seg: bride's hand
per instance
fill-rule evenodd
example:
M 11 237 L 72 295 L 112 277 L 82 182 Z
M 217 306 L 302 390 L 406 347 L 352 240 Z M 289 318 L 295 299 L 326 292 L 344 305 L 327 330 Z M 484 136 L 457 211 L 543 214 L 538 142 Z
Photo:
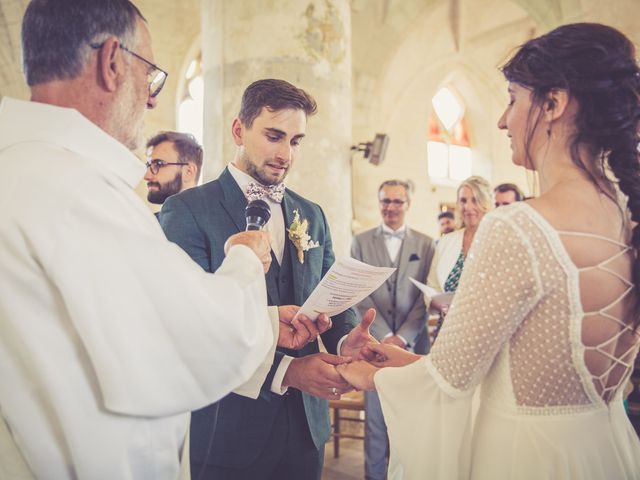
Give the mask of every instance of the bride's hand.
M 375 385 L 373 379 L 374 375 L 380 369 L 365 361 L 355 361 L 347 364 L 336 365 L 336 369 L 341 376 L 357 390 L 366 390 L 371 391 L 375 390 Z
M 385 367 L 401 367 L 413 363 L 423 356 L 409 352 L 406 350 L 390 344 L 381 344 L 370 343 L 361 349 L 361 355 L 370 363 L 375 366 L 380 368 Z

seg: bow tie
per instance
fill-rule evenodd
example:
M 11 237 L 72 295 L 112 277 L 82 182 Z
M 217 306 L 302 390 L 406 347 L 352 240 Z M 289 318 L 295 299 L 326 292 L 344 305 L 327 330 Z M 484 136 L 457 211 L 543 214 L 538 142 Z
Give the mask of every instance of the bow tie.
M 277 203 L 281 203 L 283 198 L 285 187 L 284 183 L 280 183 L 276 185 L 262 186 L 264 185 L 252 182 L 247 185 L 245 191 L 245 195 L 248 201 L 251 201 L 267 197 Z
M 395 231 L 393 232 L 383 231 L 383 234 L 385 238 L 397 238 L 401 240 L 404 240 L 405 235 L 405 231 Z

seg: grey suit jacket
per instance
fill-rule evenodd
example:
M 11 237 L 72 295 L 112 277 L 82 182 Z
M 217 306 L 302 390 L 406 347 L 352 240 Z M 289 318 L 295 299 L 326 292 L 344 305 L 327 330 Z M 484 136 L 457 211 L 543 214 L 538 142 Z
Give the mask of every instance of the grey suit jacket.
M 377 312 L 376 320 L 371 328 L 372 335 L 380 340 L 389 334 L 402 336 L 408 343 L 409 347 L 413 349 L 418 345 L 419 349 L 416 353 L 426 353 L 429 344 L 426 329 L 427 313 L 422 294 L 410 281 L 409 276 L 421 282 L 427 277 L 435 249 L 435 244 L 432 238 L 407 227 L 405 237 L 398 258 L 398 271 L 355 308 L 360 319 L 368 308 L 375 308 Z M 351 250 L 352 257 L 370 265 L 393 267 L 386 248 L 382 227 L 378 226 L 354 237 Z

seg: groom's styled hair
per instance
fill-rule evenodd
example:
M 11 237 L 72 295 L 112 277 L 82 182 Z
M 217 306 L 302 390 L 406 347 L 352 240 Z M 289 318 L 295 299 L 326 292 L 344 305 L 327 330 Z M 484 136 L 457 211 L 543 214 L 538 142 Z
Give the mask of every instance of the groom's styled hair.
M 259 115 L 263 107 L 267 108 L 270 111 L 276 111 L 286 109 L 303 110 L 307 117 L 315 114 L 317 110 L 317 106 L 316 102 L 312 96 L 303 90 L 283 80 L 277 79 L 263 79 L 254 82 L 246 88 L 243 94 L 238 118 L 247 128 L 251 127 L 253 122 Z

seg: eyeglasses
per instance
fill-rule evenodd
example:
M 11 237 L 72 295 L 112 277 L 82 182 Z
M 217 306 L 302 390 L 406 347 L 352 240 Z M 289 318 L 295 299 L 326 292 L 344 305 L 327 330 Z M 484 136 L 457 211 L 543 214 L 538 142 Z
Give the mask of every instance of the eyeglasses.
M 150 170 L 152 174 L 157 175 L 161 168 L 170 165 L 189 165 L 185 162 L 167 162 L 163 160 L 156 159 L 145 162 L 145 166 Z
M 147 74 L 148 87 L 149 91 L 149 96 L 152 98 L 156 97 L 162 89 L 168 76 L 168 73 L 138 54 L 129 49 L 121 44 L 118 47 L 127 52 L 147 64 L 150 68 Z M 100 44 L 96 43 L 89 44 L 92 49 L 100 49 L 104 44 L 104 42 Z
M 400 206 L 406 203 L 406 201 L 405 200 L 397 199 L 393 199 L 383 198 L 385 199 L 380 199 L 380 203 L 385 204 L 383 205 L 388 206 L 392 204 L 396 206 Z

